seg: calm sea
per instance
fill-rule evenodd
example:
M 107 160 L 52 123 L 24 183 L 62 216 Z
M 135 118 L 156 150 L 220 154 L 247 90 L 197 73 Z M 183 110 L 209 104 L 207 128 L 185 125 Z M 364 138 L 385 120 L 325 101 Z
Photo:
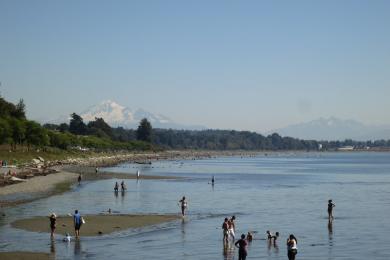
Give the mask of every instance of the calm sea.
M 373 153 L 287 153 L 262 155 L 255 157 L 228 157 L 197 160 L 163 161 L 147 165 L 124 164 L 106 169 L 110 171 L 134 173 L 138 170 L 144 175 L 182 176 L 187 178 L 172 180 L 126 180 L 128 191 L 123 195 L 115 196 L 113 190 L 114 180 L 105 180 L 85 183 L 64 194 L 55 196 L 5 210 L 6 216 L 0 218 L 0 251 L 21 250 L 55 252 L 57 259 L 215 259 L 237 259 L 237 249 L 223 247 L 221 225 L 225 217 L 236 215 L 237 236 L 253 230 L 255 239 L 248 247 L 248 259 L 287 259 L 285 241 L 288 235 L 292 233 L 298 238 L 298 259 L 390 259 L 390 153 Z M 109 208 L 120 213 L 179 213 L 178 201 L 184 194 L 189 200 L 188 215 L 185 219 L 146 228 L 129 230 L 93 238 L 82 238 L 79 242 L 63 243 L 59 235 L 54 243 L 50 242 L 49 235 L 22 231 L 11 228 L 9 224 L 12 220 L 38 215 L 47 215 L 53 211 L 59 214 L 67 214 L 77 208 L 84 214 L 99 213 Z M 281 234 L 276 246 L 269 245 L 265 239 L 265 230 L 277 231 Z M 327 199 L 333 199 L 335 204 L 333 225 L 329 225 L 327 218 Z M 214 186 L 208 184 L 214 174 L 216 181 Z

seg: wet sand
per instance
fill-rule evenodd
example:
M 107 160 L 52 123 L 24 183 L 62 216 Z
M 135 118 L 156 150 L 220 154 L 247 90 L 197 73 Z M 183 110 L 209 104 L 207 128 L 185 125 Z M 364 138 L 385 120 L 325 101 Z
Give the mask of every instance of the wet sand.
M 129 215 L 104 214 L 100 215 L 89 215 L 83 216 L 86 222 L 86 223 L 81 226 L 80 233 L 81 236 L 97 236 L 107 234 L 132 228 L 137 228 L 169 222 L 181 218 L 177 215 Z M 18 220 L 12 223 L 12 227 L 34 232 L 46 233 L 50 233 L 49 221 L 49 217 L 34 217 L 34 218 Z M 63 235 L 68 233 L 72 236 L 74 236 L 73 218 L 70 216 L 57 216 L 56 230 L 55 233 Z
M 55 258 L 51 255 L 47 253 L 27 252 L 18 251 L 14 252 L 0 252 L 0 259 L 5 260 L 44 260 L 53 259 Z

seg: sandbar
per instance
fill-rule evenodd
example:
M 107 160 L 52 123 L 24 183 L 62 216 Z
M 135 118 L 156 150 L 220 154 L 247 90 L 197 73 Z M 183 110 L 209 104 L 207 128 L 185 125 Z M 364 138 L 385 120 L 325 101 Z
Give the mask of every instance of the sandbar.
M 29 252 L 18 251 L 14 252 L 0 252 L 0 259 L 5 260 L 44 260 L 53 259 L 55 258 L 51 255 L 47 253 Z
M 142 215 L 108 214 L 102 214 L 100 215 L 89 215 L 83 216 L 86 223 L 81 226 L 80 233 L 81 236 L 96 236 L 108 234 L 132 228 L 137 228 L 159 224 L 175 220 L 180 217 L 177 215 Z M 50 233 L 49 221 L 49 217 L 33 217 L 33 218 L 17 220 L 11 224 L 12 227 L 34 232 L 46 233 Z M 57 216 L 56 230 L 55 233 L 63 235 L 67 233 L 74 235 L 73 218 L 70 216 Z

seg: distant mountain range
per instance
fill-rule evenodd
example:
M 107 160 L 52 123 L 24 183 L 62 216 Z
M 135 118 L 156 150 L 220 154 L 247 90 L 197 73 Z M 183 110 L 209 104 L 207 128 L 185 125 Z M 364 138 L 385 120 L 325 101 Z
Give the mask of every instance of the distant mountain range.
M 333 117 L 328 118 L 322 118 L 308 122 L 301 123 L 274 130 L 273 132 L 277 132 L 282 136 L 289 136 L 303 139 L 326 140 L 340 140 L 351 139 L 359 141 L 376 140 L 384 139 L 386 140 L 390 139 L 390 126 L 376 126 L 366 125 L 360 122 L 352 120 L 345 120 Z
M 120 126 L 126 128 L 137 128 L 141 119 L 146 118 L 149 120 L 154 128 L 177 129 L 205 129 L 205 126 L 193 125 L 186 125 L 175 122 L 166 116 L 159 114 L 152 113 L 140 108 L 136 109 L 131 109 L 127 107 L 121 105 L 115 102 L 110 100 L 106 100 L 97 105 L 92 106 L 80 113 L 78 113 L 83 119 L 85 123 L 95 120 L 95 118 L 103 118 L 110 126 L 115 127 Z M 66 122 L 69 123 L 70 117 L 68 116 L 62 116 L 55 120 L 50 120 L 49 123 L 62 123 Z
M 282 136 L 287 136 L 309 140 L 340 140 L 351 139 L 359 141 L 390 139 L 390 125 L 376 126 L 366 125 L 360 122 L 353 120 L 345 120 L 333 117 L 328 118 L 322 118 L 289 126 L 271 131 L 265 134 L 275 133 L 275 132 Z M 186 125 L 175 122 L 168 117 L 164 115 L 149 112 L 141 108 L 133 109 L 124 106 L 110 100 L 106 100 L 96 105 L 90 107 L 84 111 L 78 114 L 83 118 L 85 122 L 93 121 L 96 117 L 103 118 L 111 127 L 137 128 L 141 119 L 146 118 L 149 120 L 154 128 L 197 130 L 203 130 L 207 127 L 198 125 Z M 40 120 L 41 122 L 56 123 L 69 123 L 70 116 L 63 116 L 55 120 Z

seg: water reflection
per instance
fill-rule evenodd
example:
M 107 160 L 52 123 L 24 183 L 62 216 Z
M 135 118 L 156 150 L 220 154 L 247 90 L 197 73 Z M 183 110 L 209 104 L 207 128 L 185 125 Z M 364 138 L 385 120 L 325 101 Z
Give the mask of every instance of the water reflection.
M 228 242 L 229 243 L 224 243 L 223 246 L 223 252 L 224 260 L 233 260 L 234 258 L 234 249 L 235 249 L 233 245 L 232 245 Z
M 77 256 L 81 256 L 82 250 L 80 239 L 76 239 L 75 241 L 74 250 L 74 255 Z
M 50 249 L 50 253 L 54 255 L 55 255 L 56 250 L 55 239 L 53 238 L 51 238 Z
M 328 259 L 332 259 L 332 254 L 333 256 L 332 252 L 333 244 L 333 221 L 330 219 L 328 222 L 328 226 L 327 224 L 328 230 L 328 241 L 329 245 L 328 250 Z
M 186 236 L 186 228 L 185 230 L 186 223 L 185 218 L 182 218 L 181 225 L 181 231 L 182 243 L 184 244 L 186 240 L 185 238 Z
M 331 221 L 328 221 L 328 233 L 329 245 L 332 246 L 333 244 L 333 221 L 329 220 Z

